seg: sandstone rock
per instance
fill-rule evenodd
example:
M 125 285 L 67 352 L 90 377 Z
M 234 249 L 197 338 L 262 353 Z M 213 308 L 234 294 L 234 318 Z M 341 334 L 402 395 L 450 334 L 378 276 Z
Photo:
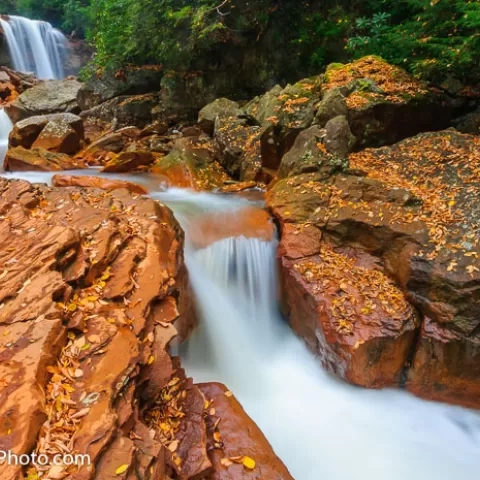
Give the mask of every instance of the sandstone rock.
M 49 121 L 31 147 L 37 149 L 42 149 L 54 152 L 69 154 L 75 154 L 80 148 L 81 140 L 76 132 L 67 122 L 59 121 Z
M 219 160 L 222 165 L 231 176 L 241 181 L 260 180 L 262 169 L 261 140 L 264 129 L 257 126 L 248 126 L 244 120 L 232 117 L 217 117 L 215 127 L 215 141 L 221 154 Z
M 166 462 L 162 443 L 154 441 L 137 406 L 137 381 L 148 382 L 148 369 L 152 369 L 158 392 L 169 380 L 172 366 L 166 348 L 176 331 L 173 325 L 155 327 L 152 306 L 167 297 L 177 313 L 173 323 L 185 313 L 177 299 L 181 297 L 176 279 L 182 268 L 182 232 L 168 209 L 149 199 L 132 197 L 125 189 L 112 192 L 83 188 L 60 189 L 1 179 L 0 211 L 8 220 L 0 226 L 0 257 L 5 268 L 0 289 L 0 301 L 3 306 L 0 316 L 1 397 L 0 417 L 1 447 L 22 455 L 31 451 L 57 453 L 76 452 L 90 455 L 92 467 L 66 468 L 61 473 L 79 479 L 110 478 L 122 464 L 127 463 L 132 471 L 148 471 L 163 475 Z M 21 472 L 10 467 L 2 470 L 2 478 L 21 478 Z M 199 425 L 202 429 L 203 395 L 200 400 Z M 61 417 L 65 428 L 54 427 Z M 192 450 L 192 445 L 186 441 L 183 448 Z
M 200 110 L 198 117 L 198 126 L 209 135 L 213 135 L 216 118 L 221 117 L 227 118 L 232 117 L 237 117 L 243 114 L 238 103 L 225 98 L 217 99 Z
M 84 119 L 93 117 L 106 122 L 113 122 L 115 129 L 128 126 L 134 126 L 142 129 L 153 121 L 152 110 L 158 103 L 158 96 L 155 94 L 143 94 L 145 95 L 124 96 L 116 97 L 92 108 L 81 112 L 80 116 Z
M 357 139 L 357 146 L 379 146 L 392 143 L 423 131 L 439 130 L 449 126 L 452 114 L 452 103 L 447 96 L 430 88 L 425 84 L 415 79 L 401 69 L 390 65 L 379 57 L 368 56 L 346 65 L 334 64 L 327 68 L 322 89 L 325 101 L 331 102 L 331 96 L 338 97 L 334 104 L 340 104 L 339 94 L 344 96 L 348 112 L 347 116 L 352 133 Z M 321 125 L 325 119 L 322 104 L 320 104 L 319 113 L 321 117 Z M 344 116 L 346 112 L 338 112 Z
M 326 133 L 324 141 L 325 147 L 328 152 L 329 153 L 339 158 L 345 158 L 352 148 L 355 143 L 355 138 L 352 134 L 347 120 L 345 116 L 338 116 L 331 119 L 327 122 L 325 127 Z
M 144 94 L 160 90 L 160 82 L 163 75 L 162 67 L 155 65 L 147 65 L 143 66 L 127 67 L 119 74 L 113 71 L 105 71 L 102 76 L 92 75 L 78 91 L 78 104 L 82 110 L 88 110 L 106 101 L 119 96 Z
M 275 454 L 269 443 L 258 427 L 247 415 L 240 404 L 224 385 L 213 383 L 199 384 L 200 389 L 207 401 L 213 405 L 215 414 L 206 416 L 209 444 L 213 447 L 216 442 L 214 436 L 221 438 L 221 448 L 211 448 L 208 453 L 213 465 L 213 472 L 208 478 L 215 480 L 226 480 L 239 478 L 252 480 L 259 478 L 267 480 L 294 480 L 287 468 Z M 242 457 L 249 457 L 255 461 L 255 469 L 247 469 L 241 462 Z M 241 460 L 237 463 L 231 460 L 226 466 L 223 462 L 232 458 Z
M 184 121 L 196 121 L 199 110 L 217 97 L 214 83 L 208 83 L 202 75 L 197 72 L 192 74 L 170 71 L 163 76 L 160 85 L 159 100 L 157 105 L 153 109 L 152 113 L 154 120 L 167 123 L 171 125 Z
M 52 185 L 59 187 L 77 187 L 96 188 L 109 191 L 119 189 L 125 189 L 134 194 L 138 194 L 143 195 L 148 194 L 148 190 L 142 185 L 131 182 L 106 178 L 90 176 L 74 176 L 57 174 L 52 177 Z
M 28 150 L 22 147 L 15 147 L 9 149 L 5 157 L 4 164 L 5 171 L 53 171 L 79 169 L 85 168 L 85 164 L 80 160 L 74 159 L 63 153 L 56 153 L 37 148 Z
M 46 81 L 31 88 L 22 93 L 16 100 L 6 107 L 6 111 L 13 123 L 32 116 L 49 114 L 60 112 L 68 112 L 77 113 L 79 109 L 78 104 L 76 99 L 78 91 L 82 84 L 76 80 L 70 80 L 56 80 Z
M 326 125 L 328 121 L 340 115 L 347 116 L 348 112 L 348 108 L 344 97 L 339 88 L 334 88 L 327 91 L 318 105 L 315 117 L 314 124 L 317 124 L 322 127 Z
M 298 136 L 292 148 L 282 159 L 278 173 L 280 177 L 284 177 L 303 173 L 314 172 L 319 172 L 326 178 L 330 177 L 335 171 L 339 171 L 347 165 L 345 155 L 338 155 L 328 151 L 328 148 L 335 149 L 342 153 L 338 139 L 345 146 L 345 139 L 343 134 L 348 131 L 348 126 L 341 121 L 341 125 L 338 129 L 334 124 L 330 124 L 334 133 L 329 139 L 331 143 L 327 145 L 327 130 L 323 129 L 318 126 L 313 126 L 301 132 Z
M 283 89 L 278 85 L 261 97 L 257 97 L 244 107 L 245 112 L 256 120 L 264 129 L 262 133 L 262 164 L 268 168 L 277 169 L 283 155 L 289 151 L 299 133 L 312 125 L 315 114 L 315 107 L 320 99 L 320 94 L 321 77 L 315 77 L 302 80 Z
M 229 179 L 222 167 L 219 165 L 215 158 L 212 142 L 206 139 L 196 139 L 193 137 L 186 137 L 175 141 L 173 151 L 156 162 L 152 169 L 154 173 L 162 175 L 168 178 L 170 185 L 185 188 L 190 188 L 198 190 L 206 190 L 220 187 Z
M 147 167 L 151 165 L 155 162 L 155 157 L 151 152 L 138 150 L 139 151 L 123 151 L 113 158 L 103 167 L 102 172 L 129 172 L 134 171 L 140 167 Z
M 80 117 L 70 113 L 57 113 L 59 114 L 54 114 L 30 117 L 15 124 L 9 138 L 9 145 L 14 147 L 17 146 L 21 146 L 25 148 L 30 148 L 45 127 L 49 122 L 66 124 L 72 128 L 80 139 L 83 139 L 84 133 L 83 123 Z
M 168 124 L 164 122 L 162 122 L 156 121 L 145 127 L 140 133 L 140 137 L 147 137 L 153 135 L 163 135 L 167 133 L 168 129 Z
M 406 385 L 411 391 L 424 397 L 477 408 L 480 379 L 478 367 L 478 300 L 480 276 L 478 231 L 480 220 L 480 212 L 476 199 L 480 185 L 477 176 L 480 166 L 478 138 L 450 131 L 422 134 L 389 147 L 355 153 L 349 156 L 349 167 L 327 175 L 316 172 L 293 175 L 274 184 L 267 193 L 267 202 L 281 225 L 282 241 L 279 251 L 283 273 L 285 305 L 295 329 L 320 356 L 324 365 L 340 376 L 356 383 L 373 386 L 389 384 Z M 370 357 L 370 363 L 363 373 L 355 366 L 364 364 Z M 409 307 L 419 313 L 418 318 L 409 314 Z M 358 281 L 352 283 L 352 276 L 357 276 Z

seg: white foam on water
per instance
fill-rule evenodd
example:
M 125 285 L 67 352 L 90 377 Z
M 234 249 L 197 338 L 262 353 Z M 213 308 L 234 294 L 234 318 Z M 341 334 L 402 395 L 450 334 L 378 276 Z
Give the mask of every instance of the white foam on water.
M 187 243 L 186 260 L 201 317 L 201 325 L 183 353 L 183 363 L 188 373 L 197 381 L 220 381 L 228 386 L 264 432 L 277 453 L 297 480 L 473 480 L 479 478 L 480 464 L 480 416 L 476 412 L 443 404 L 425 401 L 401 390 L 369 390 L 351 386 L 328 375 L 284 322 L 277 309 L 275 255 L 277 243 L 242 238 L 221 240 L 204 249 L 195 251 Z M 188 221 L 198 219 L 199 211 L 236 210 L 239 201 L 206 193 L 199 194 L 177 190 L 157 195 L 161 201 L 171 206 L 188 235 Z
M 277 309 L 276 243 L 241 237 L 224 239 L 200 250 L 194 250 L 188 239 L 190 223 L 211 212 L 230 211 L 233 215 L 248 202 L 244 199 L 178 189 L 154 192 L 151 196 L 171 207 L 187 234 L 185 258 L 200 317 L 200 326 L 182 351 L 182 361 L 188 374 L 199 382 L 218 381 L 226 384 L 263 431 L 277 453 L 297 480 L 478 480 L 480 470 L 480 414 L 466 409 L 423 400 L 401 390 L 367 390 L 350 385 L 327 374 L 287 325 Z M 3 176 L 48 182 L 53 173 L 39 172 L 15 172 Z M 144 177 L 116 174 L 116 178 L 137 181 Z M 74 173 L 93 174 L 92 169 Z

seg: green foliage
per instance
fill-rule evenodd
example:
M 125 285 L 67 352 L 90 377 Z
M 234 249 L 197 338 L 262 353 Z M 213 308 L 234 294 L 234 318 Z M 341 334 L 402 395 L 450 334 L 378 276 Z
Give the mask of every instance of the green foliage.
M 402 2 L 384 2 L 385 7 L 392 7 L 393 15 L 385 13 L 377 13 L 367 18 L 357 18 L 352 34 L 347 43 L 347 48 L 356 58 L 368 54 L 376 54 L 395 64 L 404 66 L 420 77 L 435 81 L 441 81 L 450 74 L 464 81 L 474 81 L 480 74 L 480 68 L 478 60 L 480 52 L 480 2 L 459 0 L 435 0 L 431 1 L 415 0 L 409 0 Z M 397 4 L 403 4 L 403 11 Z
M 172 69 L 200 69 L 205 65 L 219 64 L 234 51 L 254 50 L 257 45 L 263 50 L 260 62 L 269 57 L 284 58 L 286 75 L 297 73 L 297 78 L 319 72 L 330 62 L 345 61 L 369 54 L 379 55 L 391 62 L 404 67 L 421 77 L 440 81 L 450 74 L 464 81 L 477 81 L 480 74 L 480 2 L 472 0 L 283 0 L 126 0 L 0 0 L 0 13 L 13 13 L 46 20 L 68 33 L 75 32 L 77 36 L 86 36 L 97 49 L 96 67 L 120 68 L 128 64 L 160 63 Z

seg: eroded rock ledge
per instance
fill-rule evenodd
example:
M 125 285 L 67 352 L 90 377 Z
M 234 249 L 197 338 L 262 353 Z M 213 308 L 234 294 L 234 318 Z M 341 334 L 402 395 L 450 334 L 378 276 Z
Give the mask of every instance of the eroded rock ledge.
M 17 454 L 44 453 L 51 457 L 58 453 L 88 454 L 93 465 L 80 467 L 47 467 L 0 465 L 1 480 L 48 478 L 78 480 L 115 478 L 144 479 L 260 478 L 290 479 L 288 472 L 261 433 L 225 388 L 213 385 L 196 386 L 184 374 L 177 359 L 170 357 L 167 348 L 173 338 L 186 339 L 194 325 L 186 272 L 183 262 L 183 234 L 169 210 L 151 199 L 133 196 L 126 189 L 104 190 L 73 187 L 56 188 L 0 179 L 0 258 L 2 282 L 0 288 L 0 448 Z M 239 444 L 229 425 L 244 428 L 245 435 Z
M 420 396 L 480 409 L 480 279 L 479 210 L 478 206 L 480 161 L 478 137 L 461 134 L 453 130 L 421 134 L 390 146 L 351 154 L 343 166 L 331 165 L 320 144 L 311 149 L 316 161 L 306 169 L 304 156 L 298 155 L 285 176 L 272 185 L 267 195 L 267 202 L 281 225 L 282 239 L 279 252 L 283 280 L 285 308 L 295 331 L 303 337 L 327 369 L 353 383 L 367 387 L 404 386 Z M 312 144 L 298 144 L 300 149 Z

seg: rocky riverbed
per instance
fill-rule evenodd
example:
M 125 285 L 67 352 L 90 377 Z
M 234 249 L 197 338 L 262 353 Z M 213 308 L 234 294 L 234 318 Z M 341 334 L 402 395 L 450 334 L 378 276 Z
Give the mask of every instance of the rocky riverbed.
M 13 125 L 3 167 L 11 175 L 33 172 L 55 172 L 51 186 L 0 178 L 1 201 L 0 294 L 0 449 L 24 453 L 89 453 L 91 467 L 2 467 L 2 479 L 70 478 L 184 479 L 293 478 L 258 428 L 225 385 L 194 383 L 185 373 L 171 346 L 185 342 L 197 328 L 197 314 L 184 261 L 184 234 L 168 207 L 149 198 L 149 191 L 175 187 L 264 200 L 266 204 L 249 204 L 232 215 L 224 212 L 200 218 L 191 225 L 193 247 L 198 250 L 222 239 L 241 236 L 271 241 L 277 228 L 280 238 L 277 254 L 281 287 L 280 303 L 290 325 L 328 372 L 361 388 L 404 388 L 423 398 L 480 410 L 480 262 L 478 197 L 480 193 L 479 132 L 465 132 L 463 117 L 476 103 L 471 98 L 451 95 L 420 82 L 375 56 L 346 65 L 335 64 L 322 74 L 240 103 L 221 98 L 203 107 L 199 98 L 187 101 L 188 84 L 182 79 L 173 91 L 156 89 L 165 74 L 158 68 L 139 69 L 124 77 L 39 82 L 5 69 L 0 91 Z

